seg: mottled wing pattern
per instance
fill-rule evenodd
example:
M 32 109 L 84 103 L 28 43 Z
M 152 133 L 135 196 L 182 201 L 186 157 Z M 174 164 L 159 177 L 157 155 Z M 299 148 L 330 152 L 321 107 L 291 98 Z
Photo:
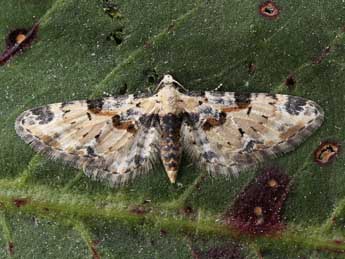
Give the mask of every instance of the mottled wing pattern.
M 186 122 L 183 127 L 182 132 L 184 147 L 188 149 L 194 160 L 207 167 L 211 173 L 227 175 L 230 173 L 235 174 L 250 167 L 267 158 L 272 158 L 292 150 L 315 131 L 323 123 L 323 111 L 315 102 L 299 97 L 286 95 L 257 93 L 243 94 L 228 92 L 224 93 L 206 92 L 204 96 L 184 96 L 184 102 L 186 106 Z
M 52 158 L 58 158 L 70 163 L 76 167 L 84 170 L 87 175 L 93 178 L 108 181 L 112 185 L 123 183 L 139 174 L 150 169 L 156 153 L 158 131 L 150 124 L 154 122 L 150 116 L 146 116 L 154 107 L 148 98 L 135 98 L 131 96 L 84 101 L 77 101 L 53 104 L 26 111 L 19 116 L 16 122 L 16 132 L 38 152 L 47 154 Z

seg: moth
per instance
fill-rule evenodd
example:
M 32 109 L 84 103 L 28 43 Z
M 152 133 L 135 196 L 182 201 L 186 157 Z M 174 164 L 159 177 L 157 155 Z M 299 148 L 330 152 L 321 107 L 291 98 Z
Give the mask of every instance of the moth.
M 195 163 L 215 176 L 226 176 L 235 175 L 254 166 L 260 162 L 292 150 L 314 132 L 323 123 L 324 113 L 321 107 L 313 101 L 294 96 L 277 94 L 257 93 L 217 92 L 208 91 L 201 93 L 189 92 L 177 81 L 172 76 L 167 74 L 162 79 L 153 95 L 146 97 L 132 95 L 89 100 L 72 101 L 52 104 L 24 111 L 16 120 L 15 128 L 18 135 L 40 153 L 47 154 L 50 158 L 62 160 L 84 170 L 85 174 L 91 178 L 108 182 L 113 186 L 123 184 L 138 176 L 149 172 L 157 160 L 161 160 L 170 182 L 175 183 L 181 160 L 182 150 L 190 156 Z

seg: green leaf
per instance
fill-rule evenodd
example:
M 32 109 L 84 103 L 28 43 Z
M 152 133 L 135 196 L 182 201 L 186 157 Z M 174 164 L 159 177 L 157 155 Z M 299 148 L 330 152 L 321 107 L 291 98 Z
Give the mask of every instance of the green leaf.
M 40 2 L 32 0 L 0 1 L 0 38 L 4 43 L 8 33 L 14 28 L 29 28 L 39 19 L 40 25 L 37 37 L 30 48 L 15 56 L 6 64 L 0 67 L 0 208 L 0 257 L 13 256 L 17 258 L 83 258 L 87 257 L 118 258 L 190 258 L 194 256 L 230 256 L 256 258 L 261 255 L 267 258 L 335 258 L 345 251 L 344 235 L 345 191 L 344 154 L 340 153 L 333 163 L 322 168 L 313 161 L 313 153 L 321 141 L 329 139 L 340 142 L 344 139 L 345 87 L 345 55 L 345 10 L 342 2 L 295 1 L 275 2 L 281 13 L 273 20 L 258 13 L 262 1 L 155 1 L 107 1 L 117 6 L 115 11 L 104 10 L 102 1 L 53 0 Z M 153 88 L 159 76 L 172 72 L 186 88 L 194 90 L 213 89 L 221 84 L 223 91 L 266 92 L 298 95 L 318 102 L 325 111 L 325 122 L 321 129 L 293 152 L 271 162 L 290 176 L 292 185 L 282 212 L 285 227 L 278 235 L 250 236 L 239 234 L 220 220 L 239 194 L 260 170 L 242 173 L 239 177 L 230 179 L 204 177 L 206 173 L 191 165 L 191 160 L 183 159 L 177 185 L 170 185 L 161 165 L 152 173 L 125 187 L 114 189 L 90 180 L 79 171 L 36 154 L 14 132 L 14 121 L 22 111 L 44 104 L 102 96 L 106 93 L 115 95 L 124 92 L 146 91 Z M 285 83 L 290 76 L 289 87 Z

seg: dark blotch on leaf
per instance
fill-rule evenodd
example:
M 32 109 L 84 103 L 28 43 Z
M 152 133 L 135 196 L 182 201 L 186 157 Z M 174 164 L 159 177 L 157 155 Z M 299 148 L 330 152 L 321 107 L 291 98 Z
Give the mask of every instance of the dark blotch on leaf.
M 116 30 L 108 35 L 106 39 L 110 41 L 113 41 L 117 44 L 115 45 L 119 45 L 123 42 L 124 38 L 124 34 L 122 26 L 121 28 L 116 29 Z
M 96 247 L 99 242 L 92 241 L 90 242 L 90 246 L 92 253 L 93 259 L 99 259 L 101 258 L 96 248 Z
M 16 54 L 31 46 L 31 45 L 33 41 L 37 36 L 37 32 L 39 27 L 39 23 L 35 23 L 32 28 L 28 29 L 19 28 L 14 30 L 9 33 L 6 39 L 6 48 L 4 52 L 0 55 L 0 65 L 4 64 L 11 58 Z
M 163 237 L 167 235 L 168 233 L 166 230 L 162 229 L 160 229 L 160 236 Z
M 265 2 L 259 6 L 259 13 L 263 16 L 270 19 L 276 19 L 280 13 L 280 9 L 277 6 L 273 1 L 267 1 Z
M 202 251 L 196 248 L 191 247 L 192 256 L 193 258 L 198 259 L 228 259 L 240 259 L 245 258 L 242 253 L 242 248 L 240 245 L 236 245 L 231 243 L 227 243 L 229 244 L 224 244 L 220 246 L 211 247 L 206 251 Z
M 132 206 L 129 208 L 129 212 L 133 214 L 138 215 L 140 216 L 145 214 L 149 212 L 150 210 L 150 209 L 143 206 Z
M 115 19 L 115 18 L 119 19 L 123 18 L 123 15 L 120 13 L 118 5 L 117 5 L 111 1 L 107 0 L 104 0 L 102 6 L 104 11 L 110 18 Z
M 157 81 L 159 77 L 159 76 L 156 70 L 154 69 L 149 69 L 151 68 L 143 70 L 143 74 L 146 78 L 147 82 L 150 84 L 155 84 Z
M 18 208 L 19 208 L 28 204 L 31 201 L 27 198 L 16 198 L 12 199 L 13 204 Z
M 326 165 L 332 162 L 333 160 L 337 155 L 340 151 L 340 144 L 336 142 L 332 141 L 326 141 L 322 143 L 321 143 L 319 147 L 314 151 L 314 156 L 315 162 L 322 166 Z
M 9 241 L 8 244 L 8 252 L 10 256 L 13 256 L 14 254 L 14 242 L 13 241 Z
M 289 190 L 289 177 L 285 174 L 275 169 L 270 169 L 258 176 L 248 185 L 235 201 L 232 207 L 225 215 L 225 222 L 240 232 L 243 233 L 255 235 L 268 234 L 272 234 L 282 229 L 283 225 L 281 222 L 281 210 Z
M 327 57 L 331 50 L 331 48 L 332 47 L 328 46 L 326 47 L 321 51 L 320 55 L 315 58 L 312 63 L 315 64 L 319 64 Z
M 293 90 L 295 88 L 296 80 L 295 78 L 291 73 L 286 79 L 284 83 L 285 83 L 285 84 L 288 88 L 289 90 Z
M 252 63 L 251 62 L 248 66 L 248 73 L 252 75 L 253 74 L 256 72 L 256 64 Z

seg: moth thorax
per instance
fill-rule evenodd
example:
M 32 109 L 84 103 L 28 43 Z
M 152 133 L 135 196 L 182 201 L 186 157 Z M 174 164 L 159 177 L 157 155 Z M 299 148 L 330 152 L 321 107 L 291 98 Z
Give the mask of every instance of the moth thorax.
M 161 114 L 175 113 L 179 112 L 179 104 L 180 94 L 173 85 L 165 85 L 158 93 L 159 100 L 161 104 Z

